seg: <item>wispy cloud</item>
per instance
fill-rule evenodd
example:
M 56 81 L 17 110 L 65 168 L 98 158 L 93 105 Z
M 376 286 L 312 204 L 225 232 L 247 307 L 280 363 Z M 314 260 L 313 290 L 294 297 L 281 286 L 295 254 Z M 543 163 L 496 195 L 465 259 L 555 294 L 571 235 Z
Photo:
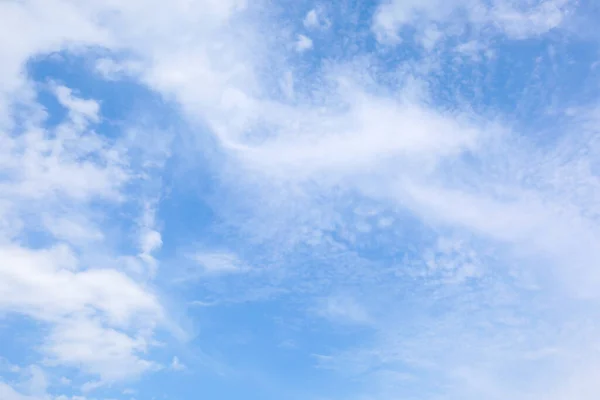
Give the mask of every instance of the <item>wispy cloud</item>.
M 299 52 L 304 52 L 311 49 L 313 47 L 313 43 L 311 39 L 308 37 L 304 35 L 298 35 L 296 43 L 296 50 Z
M 179 371 L 183 370 L 187 367 L 185 365 L 180 362 L 178 357 L 173 357 L 172 361 L 170 366 L 172 370 Z
M 209 275 L 214 274 L 226 274 L 243 272 L 246 268 L 241 260 L 234 254 L 226 252 L 199 252 L 189 255 L 189 258 L 196 263 L 203 272 Z
M 22 382 L 5 378 L 0 383 L 0 398 L 10 400 L 64 400 L 85 392 L 120 397 L 125 393 L 117 385 L 163 369 L 196 371 L 193 353 L 207 348 L 236 367 L 234 380 L 248 393 L 249 381 L 281 397 L 278 379 L 286 386 L 325 373 L 327 382 L 347 383 L 318 394 L 299 392 L 299 398 L 551 399 L 593 399 L 599 389 L 594 378 L 600 365 L 596 347 L 600 249 L 598 155 L 597 43 L 573 24 L 593 19 L 574 1 L 391 0 L 375 4 L 289 4 L 235 1 L 87 1 L 54 0 L 0 3 L 0 245 L 0 311 L 41 325 L 30 354 L 10 373 L 23 375 Z M 125 122 L 113 116 L 126 107 L 115 100 L 143 87 L 158 105 L 157 126 L 141 122 L 135 113 Z M 64 81 L 45 72 L 34 78 L 32 65 L 50 55 L 61 60 L 61 73 L 68 77 L 70 61 L 86 73 Z M 278 367 L 283 360 L 306 373 L 282 378 Z M 168 331 L 186 330 L 188 342 L 173 344 Z M 277 343 L 292 343 L 281 356 Z M 243 331 L 246 347 L 233 337 Z M 186 354 L 183 364 L 174 354 Z
M 404 26 L 415 26 L 419 29 L 426 28 L 431 25 L 440 24 L 448 26 L 446 31 L 449 36 L 464 34 L 463 26 L 470 25 L 478 34 L 485 30 L 511 38 L 520 39 L 544 34 L 564 23 L 573 7 L 573 3 L 567 0 L 555 0 L 527 1 L 520 4 L 510 1 L 498 0 L 490 2 L 475 0 L 454 0 L 450 1 L 427 0 L 423 1 L 391 1 L 382 3 L 377 10 L 374 20 L 373 28 L 381 42 L 398 42 L 403 38 L 398 34 Z

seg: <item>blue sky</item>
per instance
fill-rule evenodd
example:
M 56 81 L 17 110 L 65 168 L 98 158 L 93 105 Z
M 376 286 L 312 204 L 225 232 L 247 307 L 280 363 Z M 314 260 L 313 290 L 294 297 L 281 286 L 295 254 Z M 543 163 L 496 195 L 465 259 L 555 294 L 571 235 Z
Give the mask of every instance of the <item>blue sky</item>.
M 593 400 L 600 394 L 600 264 L 600 35 L 596 28 L 600 10 L 591 0 L 426 0 L 344 1 L 144 0 L 6 0 L 0 3 L 0 400 L 186 400 L 190 399 L 307 400 Z

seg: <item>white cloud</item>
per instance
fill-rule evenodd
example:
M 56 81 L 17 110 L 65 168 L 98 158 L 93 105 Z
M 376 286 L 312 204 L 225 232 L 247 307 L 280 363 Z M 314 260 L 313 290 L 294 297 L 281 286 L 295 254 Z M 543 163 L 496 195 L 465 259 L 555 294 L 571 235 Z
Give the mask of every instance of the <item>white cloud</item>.
M 10 372 L 11 373 L 17 373 L 21 371 L 21 367 L 19 365 L 13 364 L 8 360 L 2 357 L 0 357 L 0 370 L 4 373 Z
M 429 51 L 434 49 L 439 40 L 443 38 L 443 33 L 438 30 L 438 29 L 434 27 L 430 27 L 425 29 L 422 35 L 421 39 L 421 43 L 424 48 Z
M 64 377 L 61 377 L 59 381 L 61 383 L 59 384 L 65 385 L 69 385 L 73 382 L 68 378 L 63 376 Z
M 102 387 L 105 384 L 101 381 L 89 381 L 84 383 L 81 387 L 81 392 L 87 394 Z
M 175 356 L 174 356 L 171 363 L 170 368 L 175 371 L 179 371 L 187 369 L 186 368 L 186 366 L 180 362 L 179 358 Z
M 35 394 L 34 395 L 28 394 L 24 394 L 18 391 L 7 383 L 0 381 L 0 397 L 4 400 L 86 400 L 86 397 L 74 395 L 75 396 L 59 395 L 55 396 L 47 393 Z
M 478 278 L 483 275 L 481 262 L 477 253 L 460 239 L 452 238 L 440 238 L 432 249 L 426 251 L 423 258 L 427 267 L 426 273 L 433 281 L 438 277 L 446 283 L 461 283 L 468 279 Z
M 485 45 L 476 40 L 470 40 L 460 44 L 456 46 L 454 50 L 458 53 L 471 58 L 472 60 L 477 61 L 480 59 L 480 54 L 482 53 L 489 57 L 492 53 L 492 50 L 488 49 Z
M 266 173 L 274 176 L 283 175 L 286 179 L 299 177 L 303 179 L 315 173 L 354 174 L 384 165 L 391 160 L 411 162 L 421 161 L 421 170 L 426 171 L 445 157 L 451 157 L 477 147 L 482 135 L 481 129 L 459 119 L 445 116 L 418 104 L 367 95 L 359 89 L 343 91 L 347 107 L 343 111 L 328 114 L 322 110 L 317 111 L 303 110 L 296 114 L 291 113 L 286 116 L 288 123 L 291 117 L 295 119 L 295 129 L 287 131 L 285 135 L 265 141 L 259 146 L 232 145 L 232 149 L 253 168 L 259 168 Z
M 29 58 L 38 54 L 47 53 L 60 50 L 66 46 L 76 46 L 81 44 L 90 43 L 101 45 L 109 44 L 111 40 L 107 32 L 95 25 L 81 9 L 69 2 L 59 0 L 41 1 L 35 1 L 26 2 L 2 2 L 0 9 L 3 22 L 0 28 L 0 50 L 3 61 L 0 72 L 0 126 L 4 126 L 9 122 L 8 107 L 12 102 L 31 98 L 32 92 L 24 72 L 24 67 Z M 15 38 L 12 34 L 20 31 L 19 37 Z
M 208 61 L 206 78 L 198 83 L 216 82 L 213 78 L 219 74 L 229 77 L 227 67 L 213 64 L 208 54 L 224 54 L 210 37 L 212 30 L 221 27 L 231 15 L 245 8 L 242 1 L 178 1 L 167 6 L 162 1 L 142 2 L 91 1 L 79 4 L 61 0 L 4 3 L 0 3 L 0 57 L 3 61 L 0 70 L 0 226 L 0 310 L 20 313 L 48 324 L 48 336 L 44 338 L 41 350 L 50 365 L 72 366 L 106 381 L 126 379 L 156 366 L 145 359 L 154 327 L 164 320 L 164 313 L 158 300 L 149 289 L 135 282 L 119 269 L 129 255 L 114 256 L 102 227 L 106 222 L 92 210 L 91 203 L 111 202 L 116 205 L 129 200 L 126 190 L 141 171 L 132 172 L 128 152 L 131 146 L 124 134 L 114 141 L 95 133 L 91 125 L 101 121 L 100 105 L 96 100 L 78 97 L 71 88 L 52 83 L 49 88 L 68 113 L 66 120 L 49 130 L 44 127 L 44 110 L 35 102 L 34 87 L 26 75 L 26 64 L 34 57 L 51 52 L 97 46 L 130 53 L 137 61 L 123 64 L 122 68 L 105 62 L 98 64 L 101 71 L 114 75 L 132 73 L 157 85 L 177 83 L 177 71 L 163 69 L 170 55 L 186 54 L 186 63 L 171 66 L 176 69 L 187 64 L 187 55 Z M 155 269 L 154 253 L 161 247 L 162 239 L 154 221 L 154 207 L 143 206 L 139 223 L 138 258 Z M 30 209 L 39 209 L 42 225 L 53 243 L 41 248 L 28 248 L 13 239 L 33 228 L 32 221 L 26 218 Z M 191 51 L 171 33 L 182 28 L 194 37 L 197 49 Z M 9 109 L 13 105 L 24 105 L 25 127 L 18 127 Z
M 600 247 L 597 243 L 600 238 L 600 231 L 579 215 L 565 210 L 563 205 L 553 199 L 539 198 L 536 194 L 528 193 L 517 194 L 517 201 L 503 202 L 485 196 L 450 190 L 405 186 L 416 211 L 424 215 L 439 218 L 445 223 L 455 224 L 502 242 L 511 244 L 517 253 L 528 257 L 535 256 L 549 265 L 560 266 L 554 273 L 565 289 L 571 291 L 573 296 L 595 296 L 600 285 L 600 274 L 593 268 L 589 268 L 589 260 L 600 256 Z
M 86 400 L 82 397 L 78 399 L 76 396 L 72 398 L 61 395 L 56 396 L 48 393 L 49 382 L 45 370 L 36 365 L 32 365 L 23 369 L 23 373 L 19 381 L 7 383 L 0 380 L 0 398 L 4 400 Z
M 99 122 L 99 116 L 100 106 L 95 100 L 83 99 L 73 96 L 71 89 L 64 86 L 56 85 L 54 89 L 57 99 L 64 107 L 68 109 L 71 118 L 76 124 L 85 126 L 87 121 L 94 122 Z
M 323 205 L 309 200 L 333 189 L 351 192 L 410 211 L 435 225 L 463 230 L 509 246 L 518 256 L 547 255 L 578 292 L 583 284 L 591 294 L 598 288 L 598 276 L 588 260 L 598 258 L 596 227 L 576 203 L 539 193 L 531 194 L 509 185 L 512 201 L 498 200 L 492 190 L 465 188 L 466 183 L 440 184 L 448 164 L 454 165 L 465 153 L 477 154 L 498 144 L 488 138 L 501 135 L 494 124 L 479 120 L 470 112 L 442 112 L 430 103 L 407 96 L 408 89 L 392 95 L 352 74 L 351 79 L 337 70 L 321 81 L 326 88 L 314 103 L 301 97 L 287 81 L 288 97 L 296 96 L 299 106 L 289 107 L 264 98 L 267 89 L 254 71 L 268 51 L 243 26 L 231 35 L 225 28 L 231 16 L 246 7 L 239 1 L 92 1 L 81 3 L 55 1 L 1 2 L 0 52 L 0 128 L 12 126 L 8 107 L 14 100 L 32 103 L 32 86 L 25 76 L 25 62 L 37 54 L 90 45 L 131 53 L 136 63 L 98 63 L 99 71 L 111 76 L 129 73 L 170 99 L 176 99 L 192 119 L 204 122 L 222 145 L 226 158 L 241 161 L 233 179 L 242 187 L 246 180 L 256 184 L 257 191 L 284 187 L 292 181 L 289 193 L 270 191 L 265 198 L 289 212 L 302 214 L 300 226 L 293 225 L 294 232 L 311 232 L 323 221 L 335 220 Z M 49 364 L 73 366 L 106 381 L 125 379 L 157 367 L 146 355 L 151 345 L 152 329 L 165 315 L 153 292 L 115 268 L 118 263 L 91 267 L 82 251 L 84 243 L 95 242 L 99 253 L 106 235 L 87 208 L 91 200 L 117 203 L 128 198 L 123 188 L 133 179 L 124 147 L 95 134 L 89 125 L 101 120 L 99 102 L 78 98 L 70 88 L 55 86 L 54 94 L 69 111 L 68 120 L 49 132 L 39 123 L 41 110 L 36 110 L 22 135 L 16 136 L 6 128 L 0 131 L 0 173 L 11 178 L 0 183 L 0 309 L 17 312 L 48 323 L 49 331 L 41 349 Z M 473 25 L 491 27 L 513 38 L 540 35 L 564 23 L 566 2 L 551 1 L 520 7 L 508 2 L 454 1 L 423 1 L 385 2 L 376 13 L 373 28 L 382 40 L 396 38 L 399 27 L 423 20 L 422 43 L 431 50 L 443 40 L 444 24 L 463 24 L 451 19 L 462 10 Z M 154 218 L 155 208 L 143 206 L 137 222 L 137 258 L 152 265 L 163 240 Z M 55 241 L 67 242 L 33 250 L 14 239 L 31 225 L 23 217 L 25 210 L 43 206 L 44 225 Z M 190 256 L 206 274 L 238 273 L 247 270 L 247 264 L 231 253 L 206 251 Z M 367 307 L 353 300 L 332 298 L 325 303 L 324 312 L 331 317 L 360 321 L 374 320 Z M 478 271 L 456 266 L 452 251 L 436 250 L 430 268 L 451 270 L 457 281 L 478 275 Z M 406 344 L 387 339 L 377 355 L 386 363 L 406 361 Z M 574 379 L 563 396 L 592 396 L 594 385 Z M 307 29 L 322 27 L 326 19 L 315 8 L 303 20 Z M 424 332 L 449 333 L 448 338 L 462 337 L 441 325 L 415 325 Z M 0 398 L 34 400 L 1 384 Z M 269 127 L 269 138 L 251 136 L 253 125 Z M 389 321 L 376 321 L 380 330 L 394 335 L 403 331 L 387 325 Z M 269 226 L 261 220 L 255 235 L 269 236 Z M 506 176 L 518 175 L 527 167 L 523 163 L 507 171 Z M 556 183 L 545 175 L 543 181 L 565 186 L 570 174 Z M 476 384 L 467 371 L 461 379 L 468 385 Z M 297 210 L 280 201 L 295 198 Z M 416 347 L 419 352 L 430 355 L 428 346 Z M 475 51 L 475 46 L 466 46 L 456 51 Z M 452 347 L 439 346 L 437 356 Z M 461 247 L 460 255 L 471 254 Z M 324 209 L 310 209 L 316 204 Z
M 48 380 L 44 371 L 40 367 L 36 365 L 29 366 L 29 379 L 27 383 L 27 392 L 32 395 L 36 395 L 41 396 L 45 394 L 47 390 L 48 386 Z
M 97 103 L 85 100 L 76 100 L 72 96 L 62 99 L 70 102 L 70 117 L 51 132 L 47 132 L 40 126 L 43 121 L 30 120 L 23 133 L 17 136 L 10 135 L 5 131 L 1 132 L 3 144 L 0 154 L 1 158 L 0 167 L 9 179 L 0 182 L 0 187 L 4 193 L 4 200 L 13 199 L 17 196 L 23 201 L 44 199 L 49 200 L 56 197 L 64 197 L 75 200 L 85 201 L 93 197 L 118 198 L 118 190 L 128 179 L 128 173 L 120 158 L 120 150 L 103 138 L 88 129 L 88 119 L 97 116 Z M 92 157 L 97 157 L 98 162 L 91 162 Z
M 100 222 L 90 208 L 90 201 L 120 203 L 123 199 L 123 189 L 130 180 L 123 148 L 91 131 L 90 124 L 100 121 L 100 106 L 95 100 L 77 98 L 69 88 L 53 84 L 53 92 L 68 111 L 67 120 L 49 131 L 43 127 L 43 119 L 30 118 L 23 133 L 14 135 L 5 130 L 0 130 L 0 139 L 3 143 L 0 170 L 2 176 L 0 201 L 7 206 L 3 211 L 0 238 L 0 309 L 5 312 L 19 313 L 48 324 L 48 336 L 42 339 L 41 351 L 50 365 L 70 365 L 107 380 L 118 380 L 137 375 L 153 365 L 141 357 L 147 348 L 146 342 L 152 335 L 153 327 L 163 320 L 164 313 L 156 296 L 110 265 L 89 265 L 106 246 Z M 49 243 L 39 248 L 30 248 L 13 239 L 37 226 L 42 227 L 49 236 Z M 33 208 L 40 212 L 32 218 L 29 210 Z M 108 254 L 102 261 L 114 262 Z M 42 388 L 38 373 L 36 386 Z M 73 336 L 78 332 L 87 335 L 82 337 Z
M 83 396 L 77 396 L 79 395 L 71 396 L 61 395 L 56 397 L 52 400 L 87 400 L 87 397 Z
M 149 267 L 150 276 L 154 275 L 156 271 L 157 263 L 153 255 L 157 251 L 162 247 L 162 234 L 156 229 L 155 212 L 155 205 L 147 203 L 143 206 L 143 210 L 140 222 L 139 235 L 139 247 L 140 251 L 139 258 L 145 262 Z
M 319 17 L 316 9 L 311 9 L 306 15 L 304 19 L 303 23 L 305 27 L 310 28 L 317 27 L 319 24 Z
M 295 45 L 297 51 L 300 52 L 304 52 L 312 48 L 313 44 L 312 40 L 308 37 L 300 34 L 297 38 Z
M 49 397 L 40 397 L 34 396 L 24 395 L 14 390 L 12 387 L 5 383 L 0 381 L 0 397 L 4 400 L 47 400 Z
M 116 270 L 94 270 L 78 271 L 77 259 L 66 246 L 45 250 L 34 251 L 15 247 L 0 247 L 0 257 L 3 261 L 0 271 L 0 308 L 19 313 L 50 323 L 52 327 L 48 337 L 44 339 L 43 351 L 51 364 L 80 366 L 87 372 L 108 380 L 122 379 L 139 373 L 152 367 L 152 363 L 139 358 L 147 349 L 147 340 L 143 337 L 130 337 L 127 332 L 132 328 L 146 327 L 151 330 L 161 317 L 162 311 L 156 298 Z M 117 326 L 128 331 L 119 331 Z
M 569 0 L 545 0 L 530 2 L 515 3 L 509 0 L 497 0 L 490 2 L 478 0 L 453 0 L 449 1 L 435 0 L 408 0 L 394 0 L 380 4 L 374 18 L 373 29 L 381 42 L 399 42 L 398 32 L 402 27 L 410 25 L 419 27 L 426 26 L 430 23 L 461 24 L 470 23 L 478 30 L 485 26 L 496 29 L 511 38 L 520 39 L 545 33 L 561 25 L 569 11 L 571 5 Z M 462 29 L 446 28 L 447 35 L 453 35 L 462 32 Z
M 100 313 L 111 323 L 125 326 L 143 314 L 156 317 L 162 312 L 156 298 L 124 275 L 112 269 L 79 270 L 78 260 L 69 248 L 63 245 L 46 250 L 30 250 L 12 246 L 0 248 L 0 256 L 3 261 L 0 271 L 2 282 L 0 286 L 0 305 L 5 309 L 22 312 L 36 318 L 52 321 L 56 321 L 75 313 L 86 314 L 94 310 Z
M 44 344 L 43 351 L 48 357 L 48 365 L 63 365 L 82 368 L 84 372 L 100 377 L 102 382 L 112 382 L 137 377 L 142 373 L 157 367 L 157 364 L 139 357 L 148 350 L 150 344 L 148 338 L 144 337 L 141 331 L 138 336 L 131 336 L 119 330 L 106 327 L 100 320 L 80 317 L 68 319 L 56 325 Z
M 303 21 L 304 28 L 311 30 L 316 29 L 326 29 L 330 27 L 331 23 L 326 14 L 324 9 L 321 7 L 317 7 L 308 11 Z
M 371 319 L 366 309 L 355 299 L 346 295 L 333 295 L 323 300 L 317 307 L 316 313 L 321 316 L 338 322 L 356 324 L 369 324 Z
M 294 76 L 292 72 L 291 71 L 287 71 L 283 76 L 280 82 L 280 87 L 282 92 L 286 97 L 288 99 L 293 100 L 295 96 L 294 81 Z
M 204 273 L 211 275 L 238 273 L 247 270 L 247 268 L 239 258 L 235 254 L 227 252 L 197 252 L 190 255 L 189 258 L 199 265 Z
M 570 0 L 546 0 L 539 2 L 532 7 L 525 6 L 519 7 L 508 2 L 499 2 L 491 12 L 490 20 L 502 28 L 508 36 L 516 38 L 525 38 L 542 34 L 560 26 L 564 21 L 569 11 Z
M 131 75 L 136 76 L 143 70 L 143 65 L 137 62 L 131 60 L 119 61 L 109 58 L 99 58 L 95 64 L 95 69 L 97 73 L 107 80 L 118 80 Z

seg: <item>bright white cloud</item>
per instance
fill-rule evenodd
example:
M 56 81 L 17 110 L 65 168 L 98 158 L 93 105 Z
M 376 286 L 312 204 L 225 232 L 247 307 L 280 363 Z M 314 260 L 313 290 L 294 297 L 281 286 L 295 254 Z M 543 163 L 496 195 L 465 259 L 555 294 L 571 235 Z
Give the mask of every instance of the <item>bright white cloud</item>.
M 3 261 L 1 270 L 2 278 L 0 304 L 5 308 L 25 313 L 33 317 L 53 321 L 77 313 L 86 314 L 94 310 L 100 312 L 109 322 L 120 325 L 127 325 L 135 318 L 141 317 L 140 313 L 152 315 L 160 315 L 160 307 L 155 298 L 124 275 L 110 269 L 100 269 L 79 271 L 77 258 L 67 246 L 58 246 L 47 250 L 29 250 L 17 247 L 2 247 L 0 251 Z
M 123 378 L 140 372 L 152 366 L 138 356 L 147 349 L 146 339 L 131 337 L 110 327 L 130 329 L 139 326 L 145 326 L 150 329 L 161 317 L 162 312 L 156 298 L 122 274 L 114 270 L 96 270 L 78 271 L 77 259 L 69 249 L 63 246 L 48 250 L 34 251 L 15 247 L 0 249 L 0 256 L 3 261 L 0 273 L 2 280 L 0 287 L 0 307 L 5 310 L 22 313 L 31 317 L 50 323 L 52 327 L 50 335 L 45 341 L 43 350 L 53 364 L 78 366 L 83 365 L 87 371 L 108 380 Z
M 130 378 L 156 366 L 143 358 L 151 343 L 153 328 L 164 319 L 163 309 L 155 295 L 119 270 L 120 260 L 100 253 L 108 249 L 102 223 L 90 209 L 90 202 L 106 201 L 116 203 L 127 201 L 126 186 L 132 182 L 127 152 L 131 145 L 125 140 L 110 140 L 95 133 L 91 125 L 101 122 L 100 103 L 80 97 L 70 88 L 52 82 L 50 89 L 68 113 L 66 120 L 50 130 L 44 127 L 44 111 L 34 101 L 33 86 L 25 74 L 26 63 L 33 57 L 56 51 L 88 46 L 99 46 L 115 50 L 126 49 L 146 62 L 156 55 L 162 61 L 179 48 L 165 33 L 184 26 L 202 37 L 228 19 L 231 14 L 244 8 L 243 2 L 178 2 L 165 9 L 163 2 L 89 2 L 85 4 L 57 0 L 49 2 L 4 2 L 0 5 L 1 25 L 0 55 L 3 60 L 0 96 L 0 166 L 1 186 L 0 276 L 0 310 L 20 313 L 48 324 L 49 334 L 43 341 L 42 352 L 50 365 L 76 367 L 107 382 Z M 139 259 L 156 269 L 153 253 L 162 245 L 161 233 L 155 227 L 153 206 L 143 206 L 139 226 Z M 23 219 L 31 207 L 39 209 L 43 225 L 55 243 L 43 248 L 29 248 L 13 240 L 21 234 L 27 235 L 32 223 Z M 24 104 L 29 111 L 23 133 L 14 135 L 9 106 Z M 202 47 L 197 54 L 219 50 L 206 48 L 208 40 L 197 43 Z M 6 397 L 23 397 L 5 386 Z M 11 34 L 20 31 L 18 40 Z M 122 72 L 132 72 L 128 66 Z
M 457 155 L 464 151 L 477 148 L 482 133 L 480 128 L 452 117 L 448 117 L 415 103 L 370 96 L 359 90 L 343 91 L 347 107 L 343 111 L 324 115 L 323 111 L 313 114 L 306 110 L 299 110 L 299 114 L 288 114 L 286 118 L 296 118 L 295 129 L 255 147 L 235 144 L 232 150 L 238 152 L 241 158 L 269 174 L 278 175 L 282 174 L 286 179 L 326 173 L 343 174 L 357 174 L 385 164 L 391 160 L 409 163 L 420 162 L 422 171 L 426 171 L 444 157 Z M 280 129 L 285 129 L 282 120 Z
M 142 336 L 133 337 L 124 332 L 106 327 L 101 320 L 86 318 L 71 318 L 57 324 L 46 341 L 43 348 L 44 352 L 49 358 L 48 365 L 63 365 L 82 368 L 84 372 L 97 376 L 104 382 L 112 382 L 139 376 L 143 372 L 156 367 L 155 363 L 142 359 L 141 355 L 147 351 L 149 345 L 148 340 Z
M 71 89 L 63 86 L 55 86 L 54 89 L 56 96 L 61 105 L 62 105 L 69 110 L 70 116 L 74 123 L 85 126 L 85 124 L 88 120 L 91 122 L 98 122 L 100 107 L 98 103 L 93 100 L 74 97 Z
M 49 335 L 43 339 L 42 353 L 52 365 L 82 367 L 84 371 L 107 380 L 117 380 L 137 375 L 153 365 L 142 358 L 147 346 L 143 343 L 151 337 L 153 328 L 164 318 L 163 310 L 157 298 L 146 288 L 136 283 L 112 265 L 116 261 L 104 258 L 108 265 L 88 265 L 106 245 L 100 222 L 90 208 L 92 202 L 111 202 L 117 204 L 123 200 L 123 189 L 131 181 L 125 159 L 125 149 L 95 133 L 89 125 L 100 121 L 100 107 L 97 101 L 76 97 L 70 88 L 53 84 L 52 90 L 60 104 L 68 110 L 67 120 L 51 129 L 43 127 L 44 119 L 36 116 L 36 106 L 32 105 L 34 113 L 21 134 L 15 135 L 5 130 L 0 132 L 3 145 L 0 165 L 3 211 L 0 235 L 0 310 L 18 313 L 48 324 Z M 28 235 L 32 225 L 31 209 L 39 210 L 33 228 L 38 224 L 50 235 L 50 244 L 40 248 L 27 247 L 14 238 Z M 81 337 L 72 336 L 77 332 L 88 335 Z

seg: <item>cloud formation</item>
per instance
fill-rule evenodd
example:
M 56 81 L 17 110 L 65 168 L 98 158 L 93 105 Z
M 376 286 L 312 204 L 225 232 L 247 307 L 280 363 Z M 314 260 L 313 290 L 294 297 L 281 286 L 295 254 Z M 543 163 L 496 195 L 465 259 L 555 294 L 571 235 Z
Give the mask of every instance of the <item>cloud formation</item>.
M 28 332 L 28 322 L 38 327 L 27 349 L 6 356 L 19 367 L 0 372 L 0 397 L 10 400 L 56 400 L 129 396 L 121 386 L 156 375 L 158 381 L 136 387 L 142 398 L 157 387 L 186 388 L 160 394 L 191 399 L 195 384 L 174 376 L 213 373 L 222 380 L 206 379 L 208 392 L 280 398 L 284 392 L 299 398 L 414 399 L 593 399 L 599 389 L 594 378 L 600 365 L 596 347 L 600 248 L 598 158 L 597 35 L 584 29 L 594 17 L 584 6 L 570 0 L 437 0 L 339 4 L 195 0 L 141 1 L 8 1 L 0 3 L 0 314 L 10 323 L 11 338 Z M 312 393 L 301 383 L 319 376 Z M 186 371 L 166 379 L 168 369 Z

